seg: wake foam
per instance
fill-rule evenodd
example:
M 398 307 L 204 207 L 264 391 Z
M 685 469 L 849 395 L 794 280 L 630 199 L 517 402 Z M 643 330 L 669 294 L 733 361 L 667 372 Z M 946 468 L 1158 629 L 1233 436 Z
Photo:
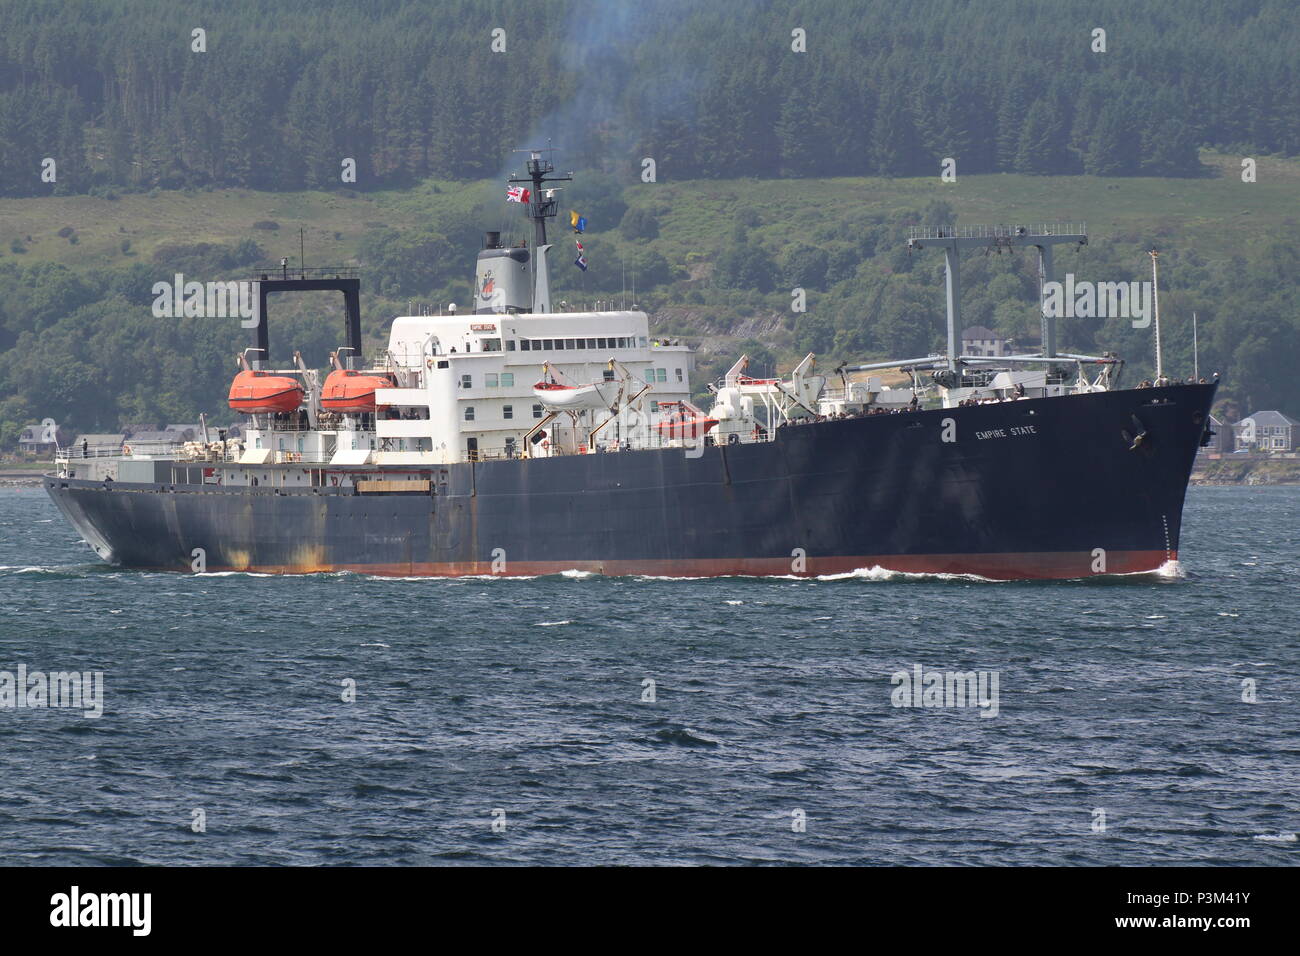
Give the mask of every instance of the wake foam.
M 991 578 L 971 573 L 911 572 L 892 570 L 877 565 L 869 568 L 856 569 L 849 572 L 816 576 L 813 580 L 828 582 L 853 580 L 874 581 L 955 581 L 997 584 L 1009 583 L 1005 580 Z

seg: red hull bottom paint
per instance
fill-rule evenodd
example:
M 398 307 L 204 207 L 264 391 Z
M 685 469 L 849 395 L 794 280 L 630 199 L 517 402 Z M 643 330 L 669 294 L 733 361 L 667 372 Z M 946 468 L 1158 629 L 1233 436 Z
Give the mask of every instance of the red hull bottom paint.
M 237 571 L 280 574 L 334 573 L 343 571 L 382 576 L 456 577 L 461 576 L 541 576 L 575 570 L 612 576 L 691 577 L 748 576 L 783 576 L 816 577 L 880 568 L 886 571 L 919 574 L 964 574 L 995 580 L 1068 579 L 1151 572 L 1177 559 L 1177 551 L 1117 551 L 1106 553 L 1104 570 L 1093 570 L 1099 559 L 1089 552 L 1050 552 L 994 554 L 902 555 L 847 557 L 806 557 L 802 571 L 794 571 L 795 559 L 687 559 L 681 560 L 504 562 L 494 570 L 493 562 L 387 564 L 383 565 L 287 566 L 208 567 L 208 571 Z

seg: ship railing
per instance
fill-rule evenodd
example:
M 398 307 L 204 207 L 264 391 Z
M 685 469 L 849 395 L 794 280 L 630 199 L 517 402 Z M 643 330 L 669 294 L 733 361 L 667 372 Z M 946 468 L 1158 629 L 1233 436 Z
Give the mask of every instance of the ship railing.
M 306 451 L 276 450 L 273 455 L 273 461 L 277 464 L 322 463 L 327 463 L 333 458 L 334 450 L 320 451 L 310 450 Z
M 832 388 L 828 387 L 823 389 L 818 398 L 822 402 L 844 402 L 852 404 L 874 404 L 881 401 L 880 395 L 904 395 L 917 394 L 910 386 L 902 385 L 893 386 L 886 392 L 869 392 L 865 383 L 851 384 L 848 388 L 836 387 Z M 891 402 L 884 407 L 894 407 Z M 924 397 L 918 394 L 918 402 Z
M 254 427 L 266 432 L 287 433 L 302 433 L 317 430 L 337 430 L 343 428 L 345 418 L 337 413 L 322 413 L 318 418 L 318 424 L 314 429 L 309 422 L 260 420 L 254 422 Z M 357 416 L 348 416 L 353 426 L 347 430 L 367 432 L 375 432 L 375 420 L 373 415 L 367 414 L 364 421 L 360 421 Z M 415 420 L 394 418 L 380 420 Z
M 254 280 L 311 279 L 352 279 L 359 278 L 359 270 L 355 268 L 335 268 L 329 267 L 311 268 L 273 266 L 257 269 L 254 274 Z
M 856 402 L 861 400 L 860 397 L 865 390 L 865 386 L 857 389 L 849 388 L 823 388 L 819 398 L 822 401 L 836 402 L 839 401 L 849 401 Z
M 647 443 L 643 441 L 597 440 L 594 444 L 580 443 L 575 450 L 559 444 L 548 447 L 545 452 L 535 450 L 528 457 L 571 457 L 575 455 L 614 453 L 631 451 L 684 449 L 688 450 L 698 442 L 699 438 L 684 440 L 678 439 L 660 440 L 656 438 Z M 523 446 L 517 445 L 498 448 L 478 449 L 467 454 L 466 461 L 512 460 L 524 458 Z M 730 444 L 747 444 L 771 442 L 775 440 L 775 430 L 763 427 L 756 433 L 751 430 L 736 434 Z M 706 445 L 728 442 L 728 438 L 716 437 L 710 434 L 705 441 Z
M 177 459 L 178 461 L 191 464 L 226 463 L 239 461 L 240 453 L 233 447 L 235 443 L 231 442 L 229 447 L 223 451 L 219 448 L 206 451 L 192 452 L 187 451 L 183 457 Z
M 79 446 L 70 446 L 56 449 L 55 460 L 70 460 L 123 457 L 123 445 L 113 445 L 93 445 L 84 450 Z
M 272 432 L 301 432 L 310 431 L 311 427 L 309 422 L 293 421 L 275 421 L 268 416 L 265 422 L 258 422 L 258 425 L 262 430 Z
M 1086 222 L 1049 222 L 1008 225 L 977 225 L 955 226 L 951 225 L 933 226 L 914 226 L 909 229 L 909 239 L 940 239 L 945 238 L 982 239 L 1013 238 L 1020 235 L 1086 235 Z
M 523 459 L 522 446 L 517 444 L 512 446 L 505 446 L 497 448 L 481 448 L 469 453 L 467 460 L 476 461 L 505 460 Z M 558 450 L 555 455 L 558 456 Z

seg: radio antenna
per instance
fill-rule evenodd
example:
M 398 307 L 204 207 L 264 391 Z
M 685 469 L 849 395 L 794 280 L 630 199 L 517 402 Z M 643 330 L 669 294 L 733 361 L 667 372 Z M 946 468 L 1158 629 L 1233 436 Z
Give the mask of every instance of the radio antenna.
M 1156 384 L 1159 385 L 1163 375 L 1158 293 L 1158 251 L 1153 248 L 1148 252 L 1152 262 L 1152 286 L 1155 338 L 1155 365 Z
M 1199 355 L 1197 325 L 1197 315 L 1194 311 L 1193 316 L 1194 360 L 1194 378 L 1199 382 Z

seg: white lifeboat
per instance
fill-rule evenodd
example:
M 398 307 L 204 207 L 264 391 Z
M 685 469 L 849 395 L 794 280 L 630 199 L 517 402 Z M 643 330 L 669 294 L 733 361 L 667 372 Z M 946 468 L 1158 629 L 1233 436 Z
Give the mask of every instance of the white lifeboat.
M 572 386 L 553 382 L 544 381 L 534 384 L 533 394 L 542 405 L 550 409 L 561 410 L 610 408 L 617 399 L 619 392 L 619 383 L 615 381 L 603 382 Z

